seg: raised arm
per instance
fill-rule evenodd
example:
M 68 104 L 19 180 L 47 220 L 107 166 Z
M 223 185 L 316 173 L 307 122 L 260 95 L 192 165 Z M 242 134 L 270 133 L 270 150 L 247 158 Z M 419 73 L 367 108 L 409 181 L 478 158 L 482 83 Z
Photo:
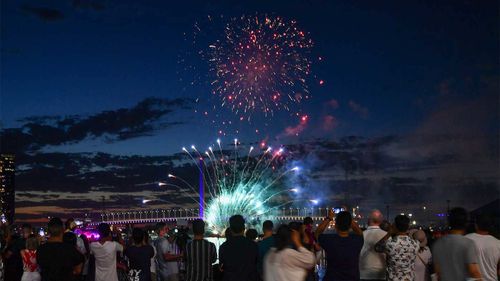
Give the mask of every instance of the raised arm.
M 321 235 L 330 223 L 334 218 L 335 214 L 333 210 L 334 209 L 330 209 L 328 215 L 324 220 L 317 228 L 315 232 L 315 237 L 317 241 L 320 234 Z
M 356 221 L 354 220 L 352 220 L 351 227 L 353 231 L 354 234 L 362 236 L 363 234 L 363 232 Z
M 376 252 L 382 253 L 385 252 L 385 243 L 388 239 L 390 237 L 394 234 L 395 228 L 394 230 L 394 226 L 390 225 L 389 230 L 385 236 L 376 243 L 374 248 Z
M 302 243 L 300 239 L 300 233 L 295 230 L 292 230 L 292 236 L 291 238 L 293 243 L 297 250 L 291 250 L 286 252 L 288 256 L 284 259 L 285 263 L 298 267 L 306 269 L 309 269 L 313 267 L 315 263 L 315 255 L 304 247 L 303 247 Z

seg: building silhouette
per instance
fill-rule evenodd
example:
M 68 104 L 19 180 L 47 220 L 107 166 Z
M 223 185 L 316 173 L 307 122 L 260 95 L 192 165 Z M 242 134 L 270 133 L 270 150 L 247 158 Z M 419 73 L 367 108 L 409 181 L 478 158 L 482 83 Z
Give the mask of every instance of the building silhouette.
M 14 219 L 15 209 L 15 156 L 10 154 L 0 154 L 0 219 L 8 221 L 10 223 L 12 223 Z

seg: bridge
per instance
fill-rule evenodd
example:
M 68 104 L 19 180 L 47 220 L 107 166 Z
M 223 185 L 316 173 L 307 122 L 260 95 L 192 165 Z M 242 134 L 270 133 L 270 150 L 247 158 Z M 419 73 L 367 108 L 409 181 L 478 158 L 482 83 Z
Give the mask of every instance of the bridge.
M 133 224 L 147 224 L 161 222 L 174 223 L 180 221 L 191 221 L 200 218 L 200 209 L 191 209 L 175 208 L 173 209 L 159 209 L 151 210 L 129 211 L 113 211 L 102 213 L 100 215 L 101 220 L 97 222 L 90 222 L 88 226 L 95 226 L 102 222 L 114 225 Z M 269 219 L 275 221 L 301 221 L 306 217 L 310 217 L 315 221 L 321 221 L 328 213 L 331 207 L 319 208 L 305 208 L 283 208 L 275 210 L 272 214 L 265 216 L 265 219 Z

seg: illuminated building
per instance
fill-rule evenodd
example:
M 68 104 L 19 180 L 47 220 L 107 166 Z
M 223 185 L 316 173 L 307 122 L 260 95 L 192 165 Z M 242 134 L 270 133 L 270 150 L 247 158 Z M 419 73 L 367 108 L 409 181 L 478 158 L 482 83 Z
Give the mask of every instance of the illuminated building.
M 10 223 L 12 223 L 14 218 L 15 210 L 15 156 L 8 154 L 1 154 L 0 157 L 0 219 L 4 219 Z

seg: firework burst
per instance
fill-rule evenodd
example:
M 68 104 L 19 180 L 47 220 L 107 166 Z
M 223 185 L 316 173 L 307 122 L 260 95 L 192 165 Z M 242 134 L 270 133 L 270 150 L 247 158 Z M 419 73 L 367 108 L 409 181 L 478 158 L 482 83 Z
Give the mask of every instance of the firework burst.
M 272 15 L 256 14 L 232 18 L 208 16 L 208 21 L 196 23 L 192 34 L 186 34 L 186 40 L 191 45 L 183 51 L 185 55 L 180 57 L 179 62 L 183 74 L 181 80 L 187 79 L 194 88 L 192 90 L 205 93 L 199 96 L 200 106 L 207 107 L 194 110 L 216 125 L 222 125 L 221 130 L 225 131 L 244 121 L 249 123 L 266 125 L 268 118 L 279 112 L 292 115 L 303 115 L 299 103 L 311 97 L 308 85 L 311 75 L 313 42 L 308 32 L 298 26 L 296 21 Z M 229 118 L 229 113 L 235 114 L 237 118 Z M 207 96 L 206 86 L 211 90 Z M 201 58 L 205 63 L 200 63 L 197 59 Z
M 305 80 L 310 73 L 311 61 L 308 56 L 313 43 L 306 32 L 298 27 L 295 20 L 287 21 L 280 17 L 254 15 L 256 16 L 244 16 L 232 19 L 225 27 L 225 39 L 216 41 L 209 46 L 208 56 L 213 79 L 211 83 L 213 88 L 213 94 L 219 98 L 223 107 L 228 107 L 242 119 L 250 119 L 253 112 L 257 111 L 262 112 L 266 115 L 271 115 L 277 110 L 290 110 L 293 104 L 298 103 L 303 99 L 309 98 L 309 91 Z
M 227 228 L 229 216 L 240 214 L 246 218 L 248 224 L 254 226 L 271 214 L 273 210 L 291 202 L 291 201 L 269 208 L 269 203 L 277 198 L 280 194 L 292 192 L 292 189 L 277 188 L 282 184 L 281 179 L 288 174 L 297 172 L 299 168 L 284 169 L 284 148 L 274 150 L 270 148 L 257 152 L 252 146 L 244 155 L 240 155 L 238 142 L 236 139 L 232 150 L 223 150 L 219 140 L 216 148 L 210 147 L 203 153 L 197 150 L 193 145 L 190 150 L 183 148 L 183 150 L 198 167 L 203 170 L 203 181 L 210 198 L 204 202 L 206 212 L 205 218 L 212 232 L 221 234 Z M 165 185 L 178 187 L 185 186 L 189 188 L 196 193 L 196 189 L 185 180 L 169 173 L 172 182 Z M 200 161 L 203 163 L 200 168 Z M 180 186 L 176 182 L 182 183 Z

